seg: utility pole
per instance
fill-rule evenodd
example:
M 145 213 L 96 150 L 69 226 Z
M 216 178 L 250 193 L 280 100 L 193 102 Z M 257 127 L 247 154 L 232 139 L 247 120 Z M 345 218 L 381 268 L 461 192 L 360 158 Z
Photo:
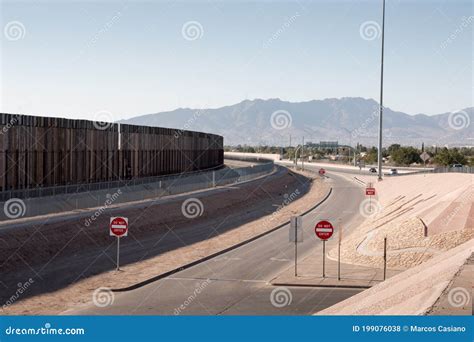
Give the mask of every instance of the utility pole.
M 304 153 L 304 135 L 302 138 L 302 171 L 304 171 L 304 156 L 305 158 Z
M 378 181 L 382 180 L 383 176 L 382 171 L 382 140 L 383 118 L 383 81 L 384 59 L 384 37 L 385 15 L 385 0 L 383 0 L 383 5 L 382 26 L 382 30 L 381 53 L 381 63 L 380 96 L 379 122 L 378 152 Z

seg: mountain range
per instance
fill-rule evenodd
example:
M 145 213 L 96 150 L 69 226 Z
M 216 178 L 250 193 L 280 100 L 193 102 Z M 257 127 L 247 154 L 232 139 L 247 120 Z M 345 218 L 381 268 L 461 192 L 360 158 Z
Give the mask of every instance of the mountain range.
M 277 99 L 261 100 L 263 99 L 246 100 L 233 105 L 212 109 L 200 109 L 180 108 L 172 111 L 143 115 L 120 121 L 123 123 L 191 130 L 218 134 L 224 136 L 225 145 L 274 145 L 283 146 L 294 145 L 301 143 L 304 136 L 306 142 L 337 141 L 341 144 L 354 144 L 359 143 L 369 146 L 377 144 L 379 108 L 378 102 L 370 99 L 347 97 L 338 99 L 333 98 L 303 102 L 290 102 Z M 469 146 L 474 145 L 474 107 L 466 108 L 455 112 L 432 115 L 419 114 L 411 115 L 384 107 L 383 126 L 383 146 L 395 143 L 420 147 L 423 142 L 428 145 Z

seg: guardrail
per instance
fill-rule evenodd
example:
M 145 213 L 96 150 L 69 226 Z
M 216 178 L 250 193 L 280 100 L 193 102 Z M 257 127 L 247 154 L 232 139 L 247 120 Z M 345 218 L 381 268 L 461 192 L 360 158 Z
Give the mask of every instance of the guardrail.
M 208 173 L 209 171 L 222 169 L 225 165 L 221 165 L 203 170 L 194 171 L 178 174 L 174 174 L 158 176 L 119 180 L 103 182 L 85 183 L 66 185 L 45 187 L 41 186 L 34 188 L 19 189 L 0 192 L 0 201 L 4 201 L 13 198 L 19 198 L 23 199 L 30 198 L 61 195 L 64 194 L 73 194 L 81 192 L 87 192 L 132 186 L 158 182 L 177 178 L 191 177 L 196 175 Z
M 387 176 L 403 176 L 417 174 L 422 174 L 443 173 L 474 173 L 474 167 L 464 166 L 462 167 L 437 167 L 433 169 L 415 171 L 407 173 L 399 173 L 394 175 L 390 174 L 384 174 Z

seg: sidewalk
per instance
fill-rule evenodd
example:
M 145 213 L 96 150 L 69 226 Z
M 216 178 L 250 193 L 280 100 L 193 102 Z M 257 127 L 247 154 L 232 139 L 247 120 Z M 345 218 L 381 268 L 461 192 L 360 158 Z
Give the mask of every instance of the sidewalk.
M 299 257 L 297 267 L 298 276 L 296 278 L 294 266 L 287 269 L 272 280 L 271 284 L 277 286 L 301 286 L 328 287 L 369 288 L 383 281 L 383 259 L 380 260 L 380 268 L 373 268 L 349 264 L 341 263 L 340 270 L 341 273 L 340 280 L 338 280 L 338 265 L 337 260 L 332 260 L 327 257 L 328 251 L 337 245 L 337 239 L 333 238 L 332 240 L 326 242 L 325 275 L 323 279 L 322 252 L 322 244 L 316 248 L 308 255 L 303 258 Z M 386 277 L 389 278 L 401 272 L 400 270 L 387 269 Z

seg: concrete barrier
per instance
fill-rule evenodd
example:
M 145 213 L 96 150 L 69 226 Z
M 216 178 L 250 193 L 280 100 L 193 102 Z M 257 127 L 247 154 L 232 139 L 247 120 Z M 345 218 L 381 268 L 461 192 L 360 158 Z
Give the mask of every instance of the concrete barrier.
M 141 184 L 125 183 L 120 186 L 87 192 L 79 192 L 68 194 L 58 194 L 49 196 L 30 198 L 11 198 L 7 201 L 0 202 L 0 221 L 10 220 L 18 218 L 52 214 L 84 209 L 95 208 L 99 211 L 112 205 L 180 194 L 195 191 L 208 189 L 218 186 L 224 186 L 252 180 L 271 173 L 275 167 L 272 160 L 243 167 L 235 168 L 225 168 L 192 174 L 184 174 L 159 178 L 154 181 Z

